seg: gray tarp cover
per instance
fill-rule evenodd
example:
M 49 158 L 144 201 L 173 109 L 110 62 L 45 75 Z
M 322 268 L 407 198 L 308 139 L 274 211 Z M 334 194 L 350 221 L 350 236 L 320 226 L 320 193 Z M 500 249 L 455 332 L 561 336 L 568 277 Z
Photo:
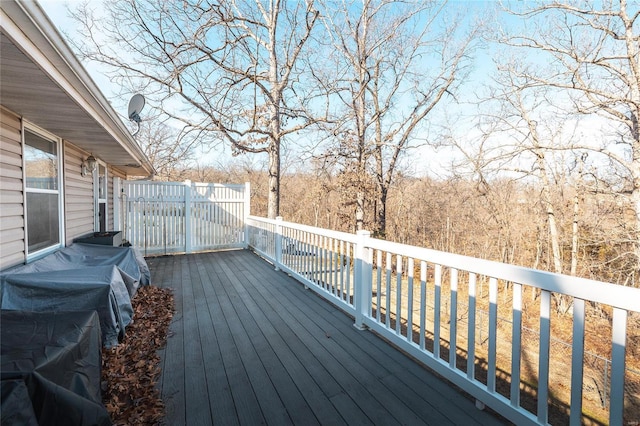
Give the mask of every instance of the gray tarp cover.
M 3 272 L 0 276 L 0 309 L 45 312 L 53 312 L 87 310 L 96 310 L 99 314 L 104 345 L 108 347 L 115 346 L 124 335 L 125 329 L 132 319 L 131 297 L 135 295 L 139 284 L 146 285 L 151 281 L 148 267 L 144 259 L 137 250 L 131 247 L 117 247 L 89 244 L 73 244 L 34 262 L 12 268 Z
M 150 273 L 145 260 L 135 248 L 129 247 L 117 247 L 89 244 L 73 244 L 34 262 L 24 265 L 19 265 L 2 273 L 9 274 L 54 271 L 76 269 L 80 269 L 84 267 L 107 266 L 114 265 L 118 267 L 129 290 L 130 296 L 135 295 L 138 285 L 148 285 L 150 281 Z
M 2 311 L 0 315 L 1 333 L 0 357 L 1 385 L 1 403 L 0 412 L 2 425 L 111 425 L 108 414 L 101 401 L 100 381 L 101 377 L 101 348 L 98 316 L 95 312 L 38 313 L 28 312 L 10 312 Z
M 102 331 L 103 342 L 106 347 L 113 347 L 124 335 L 125 329 L 132 319 L 133 311 L 128 290 L 117 267 L 113 266 L 94 266 L 81 269 L 61 270 L 3 275 L 2 279 L 1 308 L 5 310 L 40 312 L 53 312 L 94 310 L 98 312 Z

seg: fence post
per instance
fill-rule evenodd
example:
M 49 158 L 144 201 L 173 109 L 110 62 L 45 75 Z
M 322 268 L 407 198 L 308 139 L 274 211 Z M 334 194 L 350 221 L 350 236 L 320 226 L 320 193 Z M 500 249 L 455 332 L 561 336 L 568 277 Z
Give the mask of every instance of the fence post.
M 184 183 L 184 198 L 185 206 L 184 215 L 185 237 L 185 251 L 188 255 L 192 251 L 191 242 L 192 238 L 191 237 L 192 232 L 191 227 L 191 181 L 187 179 Z
M 244 182 L 244 200 L 243 215 L 242 219 L 243 221 L 244 237 L 243 239 L 244 249 L 249 249 L 249 216 L 251 216 L 251 182 Z
M 250 215 L 250 182 L 245 182 L 244 195 L 243 227 L 244 231 L 244 236 L 243 241 L 244 249 L 247 249 L 249 246 L 249 239 L 248 218 Z
M 279 272 L 282 262 L 282 223 L 283 219 L 280 215 L 276 217 L 275 234 L 275 253 L 274 260 L 275 270 Z
M 370 231 L 361 230 L 357 232 L 357 239 L 355 251 L 356 260 L 354 272 L 355 321 L 354 326 L 361 331 L 367 328 L 364 322 L 365 318 L 371 314 L 372 256 L 372 250 L 366 247 L 367 240 L 370 236 Z

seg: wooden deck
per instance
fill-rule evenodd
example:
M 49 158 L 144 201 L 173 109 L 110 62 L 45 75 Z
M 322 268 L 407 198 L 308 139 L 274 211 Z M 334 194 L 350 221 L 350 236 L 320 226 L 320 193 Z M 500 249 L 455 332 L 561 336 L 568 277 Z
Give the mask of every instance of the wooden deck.
M 162 352 L 163 365 L 160 386 L 167 413 L 166 425 L 295 424 L 299 425 L 380 424 L 486 425 L 503 424 L 501 420 L 475 408 L 472 401 L 369 331 L 357 331 L 351 318 L 284 273 L 275 271 L 271 265 L 247 250 L 240 250 L 180 256 L 149 258 L 153 285 L 175 289 L 176 312 L 166 348 Z

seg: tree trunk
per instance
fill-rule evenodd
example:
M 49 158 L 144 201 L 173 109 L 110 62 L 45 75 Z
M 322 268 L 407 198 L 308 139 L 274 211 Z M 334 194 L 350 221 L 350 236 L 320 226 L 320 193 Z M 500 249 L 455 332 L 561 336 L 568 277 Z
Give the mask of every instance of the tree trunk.
M 274 140 L 269 150 L 269 165 L 268 174 L 269 178 L 268 185 L 268 218 L 273 219 L 280 215 L 280 144 L 278 140 Z
M 574 196 L 573 209 L 572 232 L 571 264 L 570 275 L 574 276 L 577 274 L 578 252 L 578 246 L 579 238 L 578 234 L 579 226 L 578 228 L 579 210 L 579 189 L 577 184 L 576 186 L 576 192 Z
M 378 189 L 379 197 L 378 195 L 377 216 L 376 220 L 377 222 L 377 237 L 380 238 L 385 239 L 386 235 L 386 211 L 388 192 L 388 188 L 385 186 L 380 186 Z
M 280 172 L 281 164 L 280 153 L 281 131 L 280 110 L 282 99 L 282 90 L 279 79 L 279 71 L 277 49 L 277 39 L 276 34 L 279 12 L 279 2 L 275 2 L 272 6 L 270 21 L 269 32 L 270 41 L 269 46 L 269 82 L 271 86 L 270 90 L 271 98 L 269 102 L 269 120 L 270 140 L 268 152 L 269 152 L 269 185 L 268 208 L 268 218 L 274 219 L 280 215 Z
M 360 187 L 357 192 L 356 207 L 355 215 L 356 223 L 356 231 L 364 230 L 364 211 L 365 195 L 363 190 Z
M 635 235 L 632 237 L 635 244 L 634 250 L 636 257 L 635 277 L 640 273 L 640 127 L 639 123 L 640 119 L 640 108 L 637 109 L 631 113 L 631 132 L 633 140 L 632 143 L 632 159 L 630 167 L 632 182 L 631 203 L 634 210 L 635 218 Z M 636 98 L 640 100 L 640 93 L 636 92 Z M 632 284 L 635 285 L 635 279 Z
M 633 188 L 630 197 L 632 206 L 634 211 L 635 229 L 635 234 L 632 238 L 635 243 L 634 251 L 636 256 L 636 275 L 640 273 L 640 148 L 637 154 L 634 152 L 634 157 L 638 155 L 639 158 L 635 158 L 631 168 L 632 170 Z M 640 141 L 636 143 L 640 146 Z
M 537 151 L 537 164 L 540 171 L 543 186 L 542 191 L 542 201 L 544 204 L 548 222 L 550 240 L 552 248 L 552 256 L 554 268 L 554 272 L 558 273 L 562 273 L 562 263 L 559 239 L 559 235 L 555 217 L 555 213 L 551 199 L 551 193 L 550 182 L 544 162 L 544 155 L 541 151 Z
M 572 237 L 571 260 L 571 265 L 570 274 L 575 277 L 577 273 L 578 255 L 579 233 L 579 225 L 580 203 L 583 174 L 584 161 L 586 156 L 584 156 L 578 159 L 578 172 L 577 181 L 575 185 L 575 191 L 573 203 Z

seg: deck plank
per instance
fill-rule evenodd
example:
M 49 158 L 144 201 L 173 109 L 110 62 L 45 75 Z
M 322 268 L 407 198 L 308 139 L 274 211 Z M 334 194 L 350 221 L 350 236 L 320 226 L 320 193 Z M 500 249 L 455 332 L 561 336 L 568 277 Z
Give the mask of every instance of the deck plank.
M 239 424 L 264 424 L 265 420 L 250 380 L 242 362 L 239 350 L 234 341 L 229 322 L 235 319 L 225 317 L 222 307 L 230 302 L 221 290 L 224 285 L 217 273 L 211 269 L 211 263 L 204 261 L 211 284 L 207 301 L 213 325 L 217 338 L 216 344 L 220 351 L 222 362 L 220 366 L 213 366 L 213 368 L 223 368 L 229 385 L 225 391 L 229 392 L 234 402 Z M 218 412 L 212 412 L 212 418 L 217 421 Z M 212 347 L 206 347 L 205 350 L 212 350 Z M 191 344 L 197 345 L 198 341 Z
M 326 303 L 318 298 L 316 298 L 319 320 L 314 320 L 310 327 L 321 326 L 321 332 L 338 343 L 342 349 L 342 362 L 352 374 L 371 394 L 380 404 L 385 406 L 388 411 L 392 412 L 394 418 L 397 422 L 405 424 L 415 424 L 426 418 L 433 424 L 447 424 L 451 422 L 448 418 L 432 406 L 429 399 L 420 399 L 417 392 L 405 393 L 406 385 L 397 379 L 396 375 L 388 371 L 386 359 L 374 356 L 370 353 L 376 348 L 361 337 L 371 333 L 361 333 L 352 326 L 353 320 L 340 312 L 339 316 L 343 323 L 344 332 L 333 326 L 334 316 L 329 322 L 323 319 L 326 315 Z M 301 300 L 297 299 L 293 301 L 293 306 L 300 306 Z M 402 400 L 395 396 L 402 395 Z M 302 298 L 306 298 L 306 294 L 302 294 Z M 318 330 L 310 332 L 318 334 Z M 406 366 L 401 369 L 406 372 Z M 468 425 L 470 419 L 465 419 Z M 290 295 L 295 296 L 296 291 Z
M 320 355 L 320 362 L 328 370 L 329 374 L 336 378 L 342 387 L 342 394 L 354 397 L 361 411 L 365 413 L 370 419 L 385 424 L 403 423 L 408 424 L 419 424 L 420 420 L 414 416 L 407 416 L 402 421 L 398 419 L 389 411 L 389 407 L 397 407 L 397 397 L 393 395 L 379 395 L 382 389 L 378 387 L 378 383 L 370 380 L 373 375 L 371 371 L 363 371 L 358 361 L 344 353 L 342 349 L 331 336 L 326 327 L 322 328 L 318 326 L 317 321 L 323 322 L 323 318 L 310 318 L 299 306 L 307 306 L 303 304 L 283 304 L 281 300 L 283 291 L 279 281 L 267 281 L 272 285 L 255 287 L 265 301 L 270 301 L 274 303 L 273 308 L 283 320 L 281 327 L 285 327 L 289 324 L 297 329 L 293 331 L 302 337 L 309 350 Z M 302 289 L 296 285 L 291 291 L 298 292 Z M 261 275 L 262 279 L 251 282 L 256 283 L 264 281 L 265 275 Z M 357 413 L 346 412 L 345 415 L 352 417 Z M 356 335 L 357 330 L 351 327 Z
M 166 407 L 166 425 L 236 424 L 331 424 L 505 424 L 501 420 L 476 409 L 473 402 L 423 367 L 372 333 L 356 330 L 351 318 L 257 256 L 247 250 L 238 250 L 182 256 L 167 256 L 148 259 L 154 285 L 175 289 L 176 312 L 167 345 L 161 352 L 163 372 L 159 385 Z
M 194 345 L 184 344 L 184 361 L 185 377 L 190 378 L 185 386 L 186 424 L 205 424 L 210 420 L 211 416 L 204 366 L 202 345 Z M 201 342 L 200 324 L 202 320 L 202 304 L 199 297 L 203 287 L 202 279 L 197 272 L 194 257 L 184 257 L 181 277 L 183 285 L 183 302 L 182 306 L 184 342 Z M 192 285 L 185 285 L 187 283 Z
M 174 303 L 176 310 L 171 326 L 173 336 L 167 340 L 166 350 L 162 351 L 164 355 L 164 363 L 161 377 L 162 395 L 166 410 L 166 418 L 175 419 L 178 425 L 186 423 L 185 410 L 185 393 L 184 384 L 185 380 L 184 359 L 184 352 L 182 300 L 182 284 L 180 263 L 178 262 L 179 258 L 167 258 L 169 266 L 165 271 L 166 275 L 171 276 L 170 281 L 164 281 L 161 283 L 174 289 Z
M 222 353 L 219 346 L 211 309 L 219 309 L 215 304 L 208 303 L 216 296 L 213 292 L 213 285 L 203 285 L 201 291 L 195 292 L 198 312 L 198 324 L 200 332 L 200 345 L 203 351 L 203 366 L 206 376 L 210 410 L 213 422 L 218 424 L 231 425 L 239 425 L 239 420 L 232 394 L 229 391 L 230 387 L 224 366 Z M 198 273 L 204 282 L 213 283 L 212 278 L 207 272 L 205 266 L 206 257 L 194 256 Z
M 379 344 L 380 339 L 371 333 L 361 333 L 352 328 L 353 320 L 343 313 L 337 310 L 331 310 L 331 320 L 325 320 L 327 313 L 327 304 L 317 296 L 314 300 L 309 301 L 304 305 L 317 313 L 316 317 L 321 319 L 315 323 L 324 328 L 328 334 L 339 343 L 344 350 L 355 358 L 362 357 L 367 359 L 361 361 L 363 365 L 375 366 L 370 372 L 381 380 L 391 389 L 395 389 L 400 394 L 407 386 L 418 391 L 405 395 L 412 410 L 418 410 L 417 414 L 422 418 L 428 418 L 435 424 L 445 424 L 451 422 L 455 424 L 485 424 L 490 420 L 481 412 L 469 414 L 460 410 L 451 410 L 451 403 L 460 400 L 460 394 L 444 382 L 438 379 L 430 373 L 425 374 L 424 369 L 411 361 L 404 355 L 391 346 Z M 298 306 L 303 302 L 300 298 L 290 299 L 293 305 Z M 283 296 L 292 298 L 298 296 L 298 292 L 288 292 Z M 262 270 L 258 273 L 263 274 L 268 271 Z M 428 380 L 420 379 L 428 376 Z M 341 324 L 336 326 L 336 321 Z

